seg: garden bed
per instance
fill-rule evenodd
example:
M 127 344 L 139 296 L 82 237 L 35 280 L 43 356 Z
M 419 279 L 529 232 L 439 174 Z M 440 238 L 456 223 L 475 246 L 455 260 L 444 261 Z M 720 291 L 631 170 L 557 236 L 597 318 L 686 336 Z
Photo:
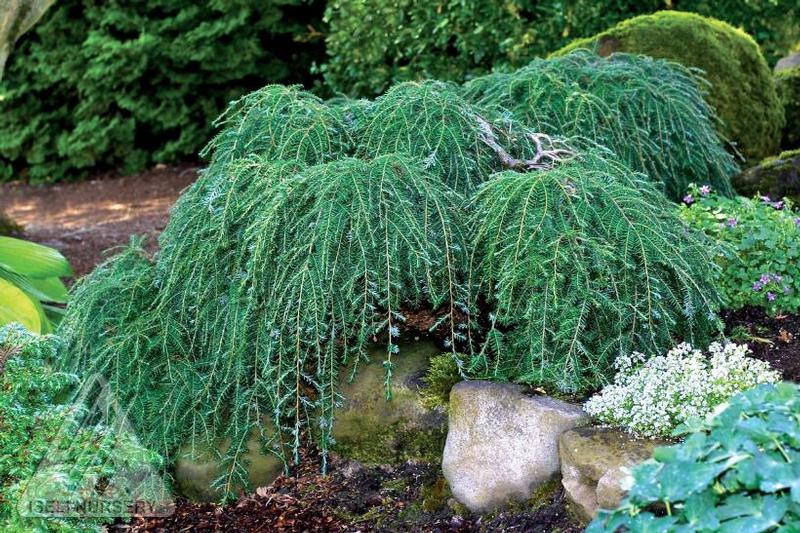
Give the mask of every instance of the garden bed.
M 736 342 L 747 343 L 752 351 L 754 357 L 769 362 L 772 367 L 782 373 L 784 379 L 800 383 L 800 317 L 796 315 L 778 315 L 771 318 L 762 308 L 748 307 L 733 311 L 727 311 L 722 315 L 726 325 L 726 334 Z
M 560 486 L 543 494 L 524 509 L 516 508 L 485 516 L 472 515 L 452 501 L 438 465 L 406 462 L 395 467 L 383 466 L 364 466 L 359 463 L 341 460 L 334 461 L 329 476 L 320 475 L 319 463 L 307 456 L 292 476 L 282 476 L 271 485 L 228 505 L 196 504 L 182 500 L 177 502 L 175 515 L 167 518 L 137 518 L 129 523 L 121 523 L 111 527 L 109 531 L 139 533 L 165 531 L 323 531 L 327 532 L 350 531 L 476 532 L 509 531 L 573 533 L 583 530 L 570 518 Z
M 77 278 L 86 274 L 106 257 L 105 250 L 128 244 L 131 235 L 147 235 L 149 251 L 155 250 L 157 237 L 166 225 L 170 208 L 183 190 L 196 179 L 196 168 L 190 164 L 166 167 L 159 167 L 140 174 L 127 176 L 102 175 L 85 182 L 63 183 L 46 187 L 29 185 L 17 182 L 0 185 L 0 213 L 4 212 L 15 222 L 24 227 L 23 238 L 58 249 L 71 262 Z

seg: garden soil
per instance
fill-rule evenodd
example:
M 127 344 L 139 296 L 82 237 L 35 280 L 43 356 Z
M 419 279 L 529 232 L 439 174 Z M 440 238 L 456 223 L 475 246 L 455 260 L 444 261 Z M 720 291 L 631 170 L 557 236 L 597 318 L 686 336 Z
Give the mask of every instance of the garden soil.
M 88 181 L 41 186 L 33 186 L 17 182 L 0 184 L 0 211 L 25 228 L 22 237 L 57 249 L 63 253 L 73 266 L 76 278 L 85 275 L 106 257 L 106 251 L 128 244 L 131 235 L 146 235 L 148 251 L 155 251 L 157 237 L 166 225 L 169 209 L 183 190 L 196 179 L 197 167 L 183 166 L 160 166 L 141 174 L 120 177 L 107 175 Z

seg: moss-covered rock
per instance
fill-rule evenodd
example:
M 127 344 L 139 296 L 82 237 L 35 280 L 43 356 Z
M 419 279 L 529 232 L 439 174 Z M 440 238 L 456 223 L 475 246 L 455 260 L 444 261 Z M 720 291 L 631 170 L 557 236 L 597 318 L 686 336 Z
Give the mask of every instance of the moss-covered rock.
M 795 67 L 778 71 L 775 76 L 778 92 L 783 106 L 786 119 L 786 123 L 782 137 L 782 145 L 786 148 L 800 148 L 800 53 L 797 53 L 798 63 Z
M 393 356 L 392 387 L 392 399 L 387 401 L 385 397 L 385 372 L 382 362 L 386 355 L 380 347 L 371 353 L 371 362 L 365 365 L 361 364 L 352 382 L 347 384 L 349 369 L 343 370 L 340 380 L 343 384 L 340 389 L 345 403 L 336 411 L 333 432 L 334 444 L 333 451 L 342 456 L 369 464 L 390 464 L 408 460 L 439 462 L 446 437 L 446 417 L 442 408 L 430 408 L 424 403 L 423 391 L 425 387 L 424 377 L 429 367 L 431 356 L 440 352 L 432 342 L 421 341 L 415 343 L 402 345 L 399 353 Z
M 636 17 L 623 22 L 608 30 L 593 37 L 578 40 L 553 54 L 562 55 L 578 48 L 595 49 L 600 55 L 607 56 L 615 52 L 627 52 L 668 59 L 689 67 L 701 69 L 706 80 L 710 83 L 708 102 L 715 107 L 722 121 L 720 132 L 736 144 L 737 148 L 748 160 L 756 161 L 777 151 L 784 122 L 783 111 L 770 70 L 756 42 L 744 32 L 716 19 L 678 11 L 663 11 L 654 14 Z
M 789 198 L 796 204 L 800 204 L 800 149 L 786 151 L 775 157 L 765 159 L 760 164 L 745 171 L 732 180 L 735 188 L 742 196 L 752 196 L 756 194 L 767 195 L 774 199 Z
M 200 449 L 185 445 L 178 450 L 173 473 L 176 487 L 181 495 L 193 501 L 206 502 L 219 501 L 225 492 L 217 481 L 227 472 L 227 468 L 221 463 L 220 458 L 230 446 L 230 441 L 226 440 L 215 446 L 210 446 Z M 233 487 L 233 489 L 249 490 L 271 484 L 284 470 L 284 463 L 275 455 L 265 451 L 258 436 L 255 431 L 247 443 L 247 452 L 244 458 L 247 470 L 250 487 Z M 268 422 L 267 433 L 271 434 L 274 430 Z

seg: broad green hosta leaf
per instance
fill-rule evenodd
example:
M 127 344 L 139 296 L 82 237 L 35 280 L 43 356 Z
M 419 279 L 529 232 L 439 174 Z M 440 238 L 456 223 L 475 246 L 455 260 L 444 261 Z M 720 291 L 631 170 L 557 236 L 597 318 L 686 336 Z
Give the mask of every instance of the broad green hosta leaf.
M 0 325 L 3 325 L 15 322 L 19 322 L 29 330 L 36 333 L 41 333 L 43 329 L 43 322 L 42 321 L 43 313 L 38 303 L 24 292 L 14 285 L 4 279 L 0 279 Z
M 17 273 L 32 278 L 46 278 L 71 276 L 73 272 L 69 264 L 62 254 L 54 249 L 37 244 L 9 237 L 0 237 L 0 266 Z

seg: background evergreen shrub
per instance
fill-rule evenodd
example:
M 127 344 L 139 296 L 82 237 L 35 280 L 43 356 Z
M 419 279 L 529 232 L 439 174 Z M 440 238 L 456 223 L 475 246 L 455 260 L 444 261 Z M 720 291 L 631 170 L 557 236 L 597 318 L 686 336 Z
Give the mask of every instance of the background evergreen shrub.
M 355 96 L 373 96 L 384 91 L 395 82 L 432 78 L 456 81 L 464 81 L 498 67 L 520 67 L 532 59 L 558 49 L 575 39 L 594 35 L 625 19 L 663 9 L 681 9 L 719 18 L 750 33 L 763 47 L 771 64 L 778 60 L 800 38 L 800 11 L 795 0 L 619 0 L 599 2 L 591 0 L 515 0 L 500 2 L 465 0 L 457 2 L 428 2 L 416 0 L 332 0 L 328 3 L 325 18 L 329 25 L 326 40 L 328 60 L 320 69 L 333 91 Z
M 798 482 L 800 476 L 800 388 L 791 382 L 774 385 L 763 385 L 734 397 L 724 410 L 707 423 L 693 424 L 697 430 L 679 445 L 655 449 L 653 459 L 633 470 L 634 484 L 625 500 L 613 511 L 601 510 L 599 516 L 586 528 L 587 533 L 629 531 L 699 531 L 792 531 L 800 521 Z M 653 505 L 666 509 L 666 513 L 654 512 Z
M 722 194 L 732 194 L 729 179 L 737 170 L 737 166 L 714 129 L 715 114 L 704 100 L 700 85 L 688 70 L 675 63 L 627 54 L 618 54 L 607 60 L 584 49 L 562 57 L 534 60 L 529 65 L 510 73 L 500 73 L 483 76 L 465 84 L 464 94 L 466 99 L 480 106 L 493 108 L 499 113 L 507 112 L 531 128 L 548 134 L 581 137 L 610 149 L 634 169 L 645 174 L 673 200 L 681 198 L 690 183 L 699 180 L 713 184 Z
M 0 87 L 0 180 L 25 179 L 35 182 L 49 182 L 80 177 L 88 171 L 119 168 L 124 172 L 134 172 L 154 163 L 165 163 L 192 157 L 210 136 L 213 121 L 230 101 L 270 81 L 310 82 L 308 69 L 321 50 L 320 44 L 296 42 L 293 37 L 308 32 L 307 24 L 317 25 L 318 4 L 305 0 L 204 0 L 200 2 L 163 0 L 129 2 L 125 1 L 63 0 L 54 5 L 31 31 L 21 38 L 9 60 Z
M 576 41 L 556 53 L 563 54 L 579 48 L 591 48 L 605 57 L 617 51 L 668 59 L 688 67 L 698 68 L 709 83 L 708 100 L 722 121 L 720 130 L 726 138 L 736 143 L 737 149 L 749 160 L 759 160 L 777 152 L 784 123 L 783 109 L 777 94 L 772 74 L 756 42 L 745 32 L 718 20 L 684 12 L 663 11 L 652 15 L 646 15 L 624 21 L 614 27 L 595 36 Z

